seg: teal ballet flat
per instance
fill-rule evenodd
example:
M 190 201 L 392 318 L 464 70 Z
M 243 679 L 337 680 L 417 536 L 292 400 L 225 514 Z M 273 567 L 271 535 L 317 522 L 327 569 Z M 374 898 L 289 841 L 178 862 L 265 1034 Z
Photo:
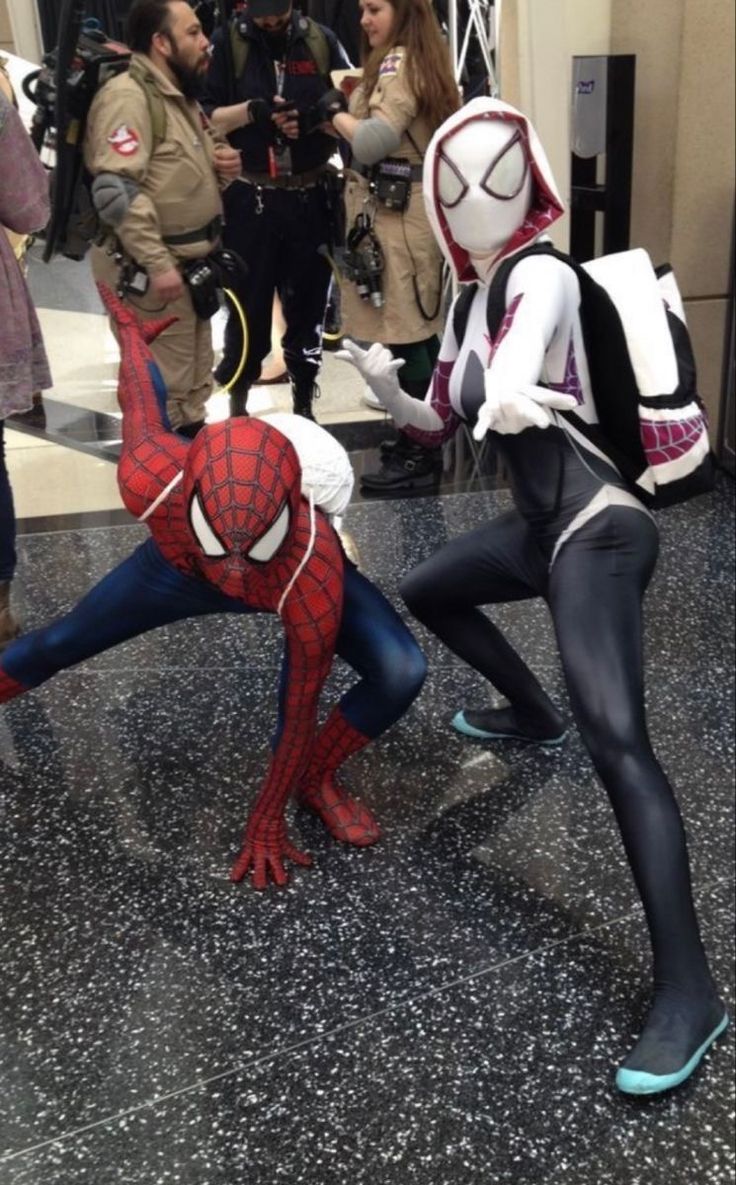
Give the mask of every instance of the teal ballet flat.
M 709 1048 L 729 1025 L 729 1015 L 725 1013 L 720 1022 L 689 1060 L 681 1069 L 671 1074 L 661 1075 L 652 1074 L 642 1070 L 635 1070 L 619 1067 L 616 1076 L 616 1085 L 623 1093 L 640 1096 L 662 1093 L 680 1085 L 690 1077 Z
M 539 738 L 513 729 L 490 731 L 477 728 L 468 722 L 462 709 L 453 718 L 451 723 L 453 728 L 460 733 L 473 739 L 488 740 L 512 740 L 552 748 L 562 744 L 567 734 L 566 728 L 558 737 L 546 738 Z

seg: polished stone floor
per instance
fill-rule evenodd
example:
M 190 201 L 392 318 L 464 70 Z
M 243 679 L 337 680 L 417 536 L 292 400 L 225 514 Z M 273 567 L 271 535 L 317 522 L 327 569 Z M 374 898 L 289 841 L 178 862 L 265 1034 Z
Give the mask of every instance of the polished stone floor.
M 226 879 L 249 803 L 264 769 L 280 652 L 279 628 L 272 619 L 215 617 L 160 630 L 91 660 L 5 708 L 0 723 L 0 781 L 3 809 L 0 1163 L 1 1185 L 568 1185 L 719 1185 L 732 1181 L 733 1035 L 725 1036 L 690 1082 L 669 1097 L 638 1104 L 617 1095 L 611 1077 L 646 1008 L 648 961 L 644 927 L 611 814 L 577 734 L 552 755 L 505 745 L 475 747 L 447 728 L 457 706 L 484 700 L 477 678 L 417 629 L 430 661 L 429 681 L 416 704 L 391 733 L 349 763 L 348 780 L 381 818 L 386 838 L 372 850 L 345 850 L 299 812 L 292 829 L 316 856 L 313 870 L 295 870 L 288 888 L 259 894 Z M 706 942 L 728 1005 L 733 1009 L 733 484 L 723 476 L 716 493 L 659 515 L 664 547 L 648 600 L 647 661 L 651 729 L 659 755 L 678 790 L 689 835 L 696 891 Z M 446 539 L 509 504 L 506 491 L 492 490 L 351 506 L 347 519 L 367 570 L 396 603 L 399 576 Z M 137 524 L 70 529 L 61 516 L 19 539 L 18 604 L 30 629 L 63 610 L 146 535 Z M 497 616 L 563 707 L 566 699 L 546 611 L 535 603 L 503 608 Z M 338 663 L 324 701 L 349 684 L 350 672 Z

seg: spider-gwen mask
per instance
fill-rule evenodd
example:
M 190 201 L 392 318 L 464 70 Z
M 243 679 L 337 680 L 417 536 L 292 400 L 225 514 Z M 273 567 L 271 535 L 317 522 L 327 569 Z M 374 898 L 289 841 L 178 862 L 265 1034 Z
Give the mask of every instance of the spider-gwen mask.
M 424 193 L 429 219 L 440 245 L 460 281 L 487 280 L 495 264 L 533 241 L 564 212 L 544 153 L 529 122 L 521 113 L 499 100 L 481 98 L 472 101 L 444 122 L 435 134 L 426 153 L 424 167 Z
M 224 575 L 241 573 L 268 563 L 286 550 L 294 535 L 301 493 L 300 467 L 294 447 L 279 431 L 258 419 L 242 417 L 207 426 L 199 432 L 188 452 L 183 481 L 183 491 L 194 548 L 203 568 L 215 567 Z

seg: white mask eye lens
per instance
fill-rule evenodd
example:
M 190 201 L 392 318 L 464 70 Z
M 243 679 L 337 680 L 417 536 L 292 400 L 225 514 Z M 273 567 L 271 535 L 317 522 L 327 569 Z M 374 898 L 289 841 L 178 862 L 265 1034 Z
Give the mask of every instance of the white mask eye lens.
M 289 506 L 286 504 L 273 524 L 255 544 L 248 553 L 248 558 L 258 562 L 266 562 L 273 558 L 283 543 L 289 529 Z
M 523 145 L 517 133 L 502 153 L 492 164 L 481 182 L 483 189 L 492 196 L 502 200 L 509 200 L 518 195 L 525 181 L 528 165 Z
M 207 521 L 197 494 L 193 495 L 190 505 L 190 520 L 193 532 L 204 554 L 210 557 L 223 556 L 227 553 Z
M 440 154 L 437 178 L 437 194 L 440 204 L 447 209 L 452 208 L 458 204 L 467 191 L 467 184 L 462 176 L 456 168 L 447 158 Z

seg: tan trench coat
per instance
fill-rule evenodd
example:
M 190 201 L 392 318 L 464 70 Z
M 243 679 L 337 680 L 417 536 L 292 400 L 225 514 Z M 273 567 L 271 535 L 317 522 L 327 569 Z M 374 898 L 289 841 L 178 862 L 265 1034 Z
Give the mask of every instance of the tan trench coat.
M 346 279 L 342 287 L 342 308 L 343 328 L 347 335 L 364 341 L 401 344 L 419 341 L 442 332 L 442 317 L 439 309 L 442 257 L 425 214 L 421 182 L 413 183 L 410 204 L 403 213 L 386 209 L 369 196 L 367 179 L 348 169 L 345 196 L 348 229 L 359 212 L 366 211 L 374 218 L 374 230 L 384 253 L 383 294 L 385 303 L 378 310 L 360 297 L 354 284 Z M 413 165 L 419 165 L 434 130 L 418 117 L 416 99 L 407 86 L 404 48 L 396 47 L 385 56 L 376 86 L 368 101 L 368 115 L 384 118 L 402 137 L 400 146 L 392 156 L 408 159 Z M 362 86 L 351 95 L 350 112 L 358 117 L 366 115 Z

